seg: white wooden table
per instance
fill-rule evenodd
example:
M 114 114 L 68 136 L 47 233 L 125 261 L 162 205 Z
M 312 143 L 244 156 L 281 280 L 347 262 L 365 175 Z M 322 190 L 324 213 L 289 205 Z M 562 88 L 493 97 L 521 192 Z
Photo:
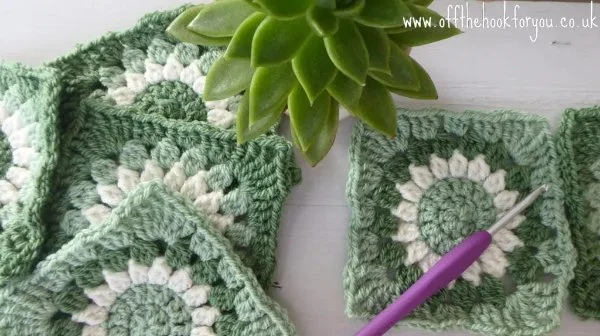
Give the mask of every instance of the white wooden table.
M 462 28 L 466 34 L 434 45 L 414 49 L 413 54 L 429 71 L 438 86 L 440 99 L 434 103 L 410 102 L 399 99 L 398 103 L 410 107 L 434 106 L 454 110 L 475 109 L 479 110 L 514 109 L 546 116 L 555 126 L 561 111 L 565 108 L 600 104 L 600 28 L 590 29 L 540 29 L 535 44 L 529 38 L 535 35 L 535 28 L 516 28 L 504 29 Z M 347 235 L 350 211 L 345 202 L 344 190 L 348 171 L 348 144 L 353 120 L 345 120 L 342 124 L 333 150 L 316 169 L 303 164 L 303 183 L 296 187 L 288 201 L 281 225 L 278 266 L 276 277 L 282 288 L 273 290 L 272 295 L 288 310 L 301 335 L 351 335 L 361 326 L 361 322 L 348 320 L 343 312 L 342 272 L 346 257 Z M 170 8 L 188 1 L 160 0 L 89 0 L 85 1 L 71 0 L 48 1 L 40 0 L 0 0 L 1 21 L 0 59 L 37 65 L 70 51 L 78 43 L 85 43 L 110 31 L 122 30 L 132 26 L 140 16 L 147 12 Z M 562 17 L 579 19 L 590 16 L 590 4 L 538 3 L 521 2 L 517 12 L 519 20 L 527 16 L 538 19 L 553 18 L 558 25 Z M 563 314 L 562 325 L 555 335 L 588 336 L 600 334 L 600 322 L 581 321 L 566 309 Z M 445 15 L 450 5 L 466 12 L 466 2 L 451 0 L 438 2 L 432 7 Z M 503 17 L 503 3 L 486 3 L 485 17 L 498 19 Z M 469 17 L 482 19 L 482 3 L 469 0 Z M 392 331 L 389 335 L 431 335 L 419 330 L 404 329 Z M 507 3 L 507 15 L 513 17 L 516 3 Z M 448 336 L 465 335 L 463 331 L 443 333 Z M 600 15 L 600 5 L 594 5 L 595 15 Z M 600 25 L 600 17 L 595 22 Z

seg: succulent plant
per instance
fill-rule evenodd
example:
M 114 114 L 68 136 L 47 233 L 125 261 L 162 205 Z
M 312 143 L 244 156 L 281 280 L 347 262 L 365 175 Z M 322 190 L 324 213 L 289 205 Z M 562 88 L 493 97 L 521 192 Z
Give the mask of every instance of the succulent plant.
M 218 0 L 210 4 L 191 7 L 185 11 L 168 27 L 167 32 L 181 41 L 207 46 L 227 46 L 223 56 L 214 63 L 207 75 L 204 96 L 204 100 L 217 100 L 244 93 L 237 112 L 237 141 L 243 143 L 264 133 L 276 124 L 286 108 L 289 112 L 294 143 L 302 152 L 311 164 L 316 165 L 330 150 L 336 135 L 340 105 L 346 108 L 352 115 L 390 137 L 396 137 L 396 112 L 391 93 L 418 99 L 437 99 L 437 91 L 429 75 L 409 54 L 409 48 L 442 40 L 461 33 L 439 14 L 427 8 L 433 0 Z M 428 26 L 422 21 L 421 28 L 407 23 L 410 18 L 431 20 Z

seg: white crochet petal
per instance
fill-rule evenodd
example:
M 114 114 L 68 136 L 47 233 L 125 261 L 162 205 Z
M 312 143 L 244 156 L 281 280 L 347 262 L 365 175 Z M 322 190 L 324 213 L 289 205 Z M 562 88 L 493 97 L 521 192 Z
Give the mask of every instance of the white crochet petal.
M 176 162 L 166 174 L 164 178 L 164 183 L 170 188 L 175 191 L 179 191 L 182 187 L 185 182 L 187 177 L 186 178 L 185 172 L 183 166 L 180 162 Z
M 505 225 L 505 228 L 509 230 L 513 230 L 519 226 L 522 222 L 526 220 L 526 217 L 522 215 L 517 215 L 512 221 Z M 501 217 L 501 215 L 497 216 L 500 217 Z
M 206 171 L 200 171 L 185 181 L 181 189 L 181 194 L 193 200 L 194 200 L 201 195 L 205 194 L 209 188 L 205 182 Z
M 220 316 L 220 312 L 218 308 L 207 306 L 203 306 L 197 308 L 193 310 L 191 314 L 192 318 L 192 321 L 195 326 L 211 326 L 215 323 L 217 318 Z
M 422 241 L 415 241 L 406 245 L 406 249 L 407 255 L 404 264 L 408 266 L 409 265 L 416 263 L 422 260 L 426 256 L 430 253 L 430 249 L 426 243 Z
M 208 300 L 208 295 L 211 287 L 206 285 L 194 285 L 183 293 L 182 297 L 187 306 L 192 308 L 201 306 L 205 304 Z
M 441 258 L 440 256 L 432 252 L 429 252 L 423 259 L 419 261 L 419 265 L 423 271 L 424 272 L 426 272 L 434 266 Z
M 159 64 L 157 64 L 149 60 L 146 60 L 145 63 L 146 71 L 144 75 L 148 83 L 152 84 L 156 84 L 162 82 L 164 79 L 163 70 L 163 66 Z
M 108 95 L 113 98 L 116 104 L 122 106 L 134 104 L 137 93 L 128 87 L 120 87 L 115 89 L 109 89 Z
M 210 220 L 214 225 L 214 226 L 222 232 L 225 232 L 228 227 L 231 226 L 234 222 L 234 216 L 232 215 L 221 215 L 217 213 L 218 214 L 211 214 L 208 216 Z
M 127 86 L 131 91 L 136 93 L 138 94 L 144 92 L 148 86 L 148 82 L 143 74 L 130 72 L 126 72 L 125 75 Z
M 82 329 L 82 331 L 81 336 L 107 336 L 108 334 L 106 329 L 102 326 L 95 325 L 95 326 L 84 325 Z
M 27 169 L 19 167 L 11 166 L 6 172 L 6 179 L 12 183 L 15 187 L 19 189 L 25 186 L 29 181 L 31 177 L 31 172 Z
M 216 336 L 218 335 L 214 333 L 211 327 L 203 326 L 199 326 L 197 327 L 193 327 L 191 331 L 190 336 Z
M 490 169 L 489 165 L 485 161 L 484 155 L 479 155 L 473 160 L 468 162 L 468 166 L 467 177 L 471 180 L 475 182 L 481 182 L 485 180 L 490 174 Z
M 466 176 L 468 168 L 468 161 L 466 157 L 462 155 L 459 151 L 455 151 L 451 157 L 448 161 L 449 165 L 449 171 L 451 176 L 456 177 L 462 177 Z
M 19 117 L 18 113 L 14 113 L 14 114 L 8 117 L 2 122 L 2 126 L 1 128 L 3 133 L 7 136 L 9 136 L 14 132 L 18 130 L 23 129 L 26 125 L 23 120 Z
M 159 257 L 154 260 L 152 265 L 149 270 L 148 275 L 148 283 L 158 285 L 165 285 L 168 281 L 172 272 L 172 268 L 168 265 L 164 257 Z
M 121 272 L 114 272 L 103 270 L 103 274 L 106 281 L 109 287 L 114 291 L 119 294 L 123 293 L 131 287 L 132 283 L 131 279 L 127 271 Z
M 494 200 L 494 204 L 496 208 L 502 211 L 505 211 L 511 209 L 515 204 L 518 196 L 518 192 L 514 191 L 504 190 L 495 196 Z
M 422 189 L 412 181 L 402 184 L 396 184 L 396 188 L 401 194 L 404 199 L 414 203 L 418 203 L 422 197 L 423 193 Z
M 178 81 L 184 68 L 182 64 L 176 59 L 174 55 L 170 55 L 168 58 L 166 63 L 163 69 L 163 75 L 165 79 L 165 80 L 172 81 Z
M 432 154 L 430 160 L 430 169 L 433 175 L 438 179 L 443 179 L 449 176 L 449 166 L 448 161 L 444 160 L 446 159 L 441 158 L 434 154 Z
M 498 170 L 488 176 L 485 180 L 483 185 L 485 190 L 489 193 L 493 195 L 499 193 L 505 189 L 505 183 L 506 171 L 502 170 Z
M 193 63 L 183 69 L 180 75 L 180 81 L 192 87 L 193 87 L 194 84 L 196 80 L 202 76 L 200 69 L 200 68 L 196 62 L 195 60 Z M 204 92 L 199 92 L 202 93 Z
M 481 275 L 482 271 L 480 263 L 476 260 L 472 265 L 463 272 L 462 277 L 464 279 L 472 283 L 476 286 L 478 286 L 481 282 Z
M 407 222 L 412 222 L 416 221 L 417 217 L 417 207 L 414 203 L 405 201 L 402 201 L 399 205 L 393 212 L 394 215 Z
M 197 94 L 202 95 L 203 95 L 205 87 L 206 81 L 206 77 L 202 76 L 199 76 L 194 82 L 192 86 L 192 88 Z
M 120 188 L 116 185 L 97 185 L 96 187 L 98 195 L 101 197 L 102 202 L 114 208 L 124 199 L 124 195 Z
M 493 235 L 493 239 L 494 243 L 502 250 L 506 252 L 511 252 L 517 247 L 523 246 L 523 243 L 514 233 L 507 229 L 503 228 Z
M 149 267 L 138 263 L 135 260 L 131 259 L 128 262 L 128 273 L 130 277 L 132 282 L 134 285 L 143 284 L 148 282 L 148 277 Z
M 0 204 L 5 205 L 13 203 L 18 201 L 19 193 L 18 195 L 18 190 L 13 184 L 8 181 L 4 180 L 0 180 Z
M 427 166 L 415 166 L 411 164 L 409 167 L 409 171 L 411 176 L 412 181 L 414 181 L 416 185 L 418 185 L 422 190 L 426 190 L 434 181 L 434 177 Z
M 117 293 L 113 290 L 106 284 L 103 284 L 94 288 L 84 289 L 85 295 L 93 301 L 97 305 L 101 307 L 110 307 L 115 301 L 117 297 Z
M 168 283 L 168 287 L 172 290 L 178 293 L 181 293 L 189 289 L 193 284 L 191 277 L 191 271 L 187 268 L 177 270 L 173 273 L 169 279 Z
M 162 181 L 164 177 L 164 171 L 156 162 L 149 160 L 145 162 L 144 169 L 141 174 L 140 177 L 140 181 L 143 182 L 149 182 L 155 180 L 160 180 Z
M 37 154 L 34 148 L 28 147 L 17 148 L 17 149 L 13 151 L 12 156 L 13 163 L 18 166 L 26 168 L 30 167 L 33 160 Z
M 236 115 L 224 109 L 211 109 L 207 114 L 207 121 L 212 124 L 218 127 L 225 128 L 229 128 L 234 124 L 236 119 Z
M 419 227 L 413 223 L 404 222 L 400 222 L 398 227 L 398 231 L 396 235 L 392 237 L 392 239 L 399 242 L 408 243 L 412 242 L 418 239 L 420 235 Z
M 85 309 L 72 315 L 72 320 L 76 322 L 84 323 L 93 326 L 98 325 L 106 321 L 108 316 L 108 312 L 105 308 L 92 304 L 93 305 L 88 305 Z
M 101 224 L 103 222 L 110 216 L 112 209 L 102 204 L 97 204 L 83 211 L 84 217 L 93 225 Z
M 205 104 L 206 108 L 209 109 L 221 109 L 226 110 L 228 107 L 231 100 L 230 98 L 225 98 L 225 99 L 213 101 L 206 101 Z
M 139 185 L 140 181 L 140 176 L 139 172 L 124 167 L 120 165 L 117 169 L 117 174 L 118 180 L 117 184 L 120 189 L 126 193 L 130 193 L 133 190 Z
M 217 213 L 220 207 L 220 202 L 223 197 L 223 192 L 219 190 L 218 191 L 212 192 L 208 194 L 204 194 L 197 197 L 194 203 L 197 206 L 208 213 L 212 214 Z
M 7 119 L 11 116 L 11 115 L 6 107 L 5 107 L 3 102 L 0 102 L 0 124 L 1 124 Z
M 35 125 L 31 124 L 20 129 L 13 131 L 8 137 L 8 141 L 12 149 L 15 149 L 25 147 L 31 147 L 32 145 L 30 136 L 32 129 Z
M 499 247 L 492 243 L 481 256 L 479 260 L 480 261 L 483 272 L 487 273 L 497 278 L 503 277 L 506 269 L 508 265 L 508 261 L 503 251 Z

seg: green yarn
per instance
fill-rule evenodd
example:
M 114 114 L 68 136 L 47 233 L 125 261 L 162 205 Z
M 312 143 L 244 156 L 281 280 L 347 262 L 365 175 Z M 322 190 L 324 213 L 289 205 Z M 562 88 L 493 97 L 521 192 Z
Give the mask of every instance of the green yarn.
M 189 201 L 157 181 L 143 185 L 126 198 L 103 225 L 84 230 L 57 252 L 41 262 L 33 273 L 18 282 L 11 282 L 0 291 L 0 334 L 5 335 L 113 335 L 264 335 L 268 336 L 295 335 L 295 330 L 282 309 L 265 295 L 251 270 L 244 266 L 234 252 L 230 244 L 213 225 L 210 220 Z M 186 246 L 191 255 L 186 264 L 171 265 L 164 256 L 164 251 L 150 246 L 165 246 L 167 251 L 175 246 Z M 116 253 L 128 256 L 128 261 L 109 270 L 102 266 L 106 256 Z M 213 283 L 202 282 L 195 274 L 205 266 L 215 270 L 216 278 Z M 142 246 L 144 251 L 151 263 L 147 266 L 136 262 Z M 201 241 L 201 245 L 193 246 L 190 241 Z
M 565 188 L 567 212 L 574 244 L 578 252 L 574 278 L 570 285 L 570 303 L 575 313 L 584 318 L 600 319 L 600 245 L 598 241 L 600 234 L 600 196 L 600 108 L 596 107 L 582 110 L 568 109 L 563 116 L 558 141 L 558 148 L 561 159 L 561 171 L 565 184 Z
M 487 335 L 543 335 L 558 327 L 563 300 L 566 296 L 568 281 L 573 277 L 574 251 L 563 211 L 563 198 L 558 171 L 558 162 L 547 122 L 541 118 L 510 112 L 481 113 L 475 112 L 455 113 L 437 110 L 413 111 L 399 110 L 398 139 L 388 139 L 359 122 L 355 128 L 350 149 L 351 167 L 347 190 L 347 197 L 352 209 L 349 244 L 349 253 L 344 279 L 347 314 L 351 317 L 365 319 L 372 317 L 392 302 L 438 260 L 441 255 L 465 237 L 477 230 L 489 227 L 504 212 L 539 185 L 550 184 L 552 189 L 495 237 L 491 247 L 455 283 L 444 289 L 399 324 L 434 330 L 444 330 L 457 327 Z
M 39 252 L 44 236 L 44 226 L 40 217 L 49 189 L 57 158 L 57 108 L 60 85 L 57 73 L 50 68 L 33 69 L 18 65 L 0 64 L 0 285 L 11 277 L 22 274 L 30 269 Z

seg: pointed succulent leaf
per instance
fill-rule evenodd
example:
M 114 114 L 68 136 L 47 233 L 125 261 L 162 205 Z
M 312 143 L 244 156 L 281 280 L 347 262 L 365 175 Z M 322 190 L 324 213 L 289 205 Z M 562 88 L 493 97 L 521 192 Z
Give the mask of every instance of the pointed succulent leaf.
M 394 28 L 389 28 L 385 29 L 385 32 L 388 34 L 399 34 L 410 31 L 415 29 L 415 27 L 392 27 Z
M 249 124 L 251 128 L 255 123 L 264 118 L 266 114 L 272 113 L 272 110 L 286 103 L 289 94 L 297 83 L 292 67 L 291 62 L 269 67 L 262 67 L 257 69 L 252 79 L 250 86 L 250 107 Z
M 413 65 L 417 73 L 419 80 L 420 86 L 419 90 L 415 91 L 399 89 L 391 88 L 387 88 L 392 92 L 399 95 L 406 97 L 415 99 L 430 100 L 434 100 L 438 98 L 437 90 L 431 78 L 424 68 L 412 58 Z
M 288 0 L 284 1 L 280 0 L 256 0 L 253 2 L 259 5 L 273 16 L 278 19 L 285 20 L 297 18 L 303 15 L 310 6 L 313 0 Z
M 231 40 L 226 52 L 225 56 L 229 58 L 244 58 L 249 59 L 251 58 L 252 44 L 253 37 L 260 23 L 264 20 L 266 16 L 264 13 L 256 12 L 246 19 L 239 27 Z
M 381 28 L 387 28 L 391 27 L 404 26 L 404 20 L 409 19 L 412 15 L 411 11 L 403 0 L 370 0 L 365 2 L 365 6 L 358 17 L 355 18 L 356 21 L 362 24 L 369 26 Z
M 312 35 L 302 48 L 296 57 L 292 61 L 293 69 L 296 76 L 311 102 L 315 100 L 317 96 L 321 94 L 336 76 L 337 69 L 328 56 L 323 40 L 319 36 Z
M 412 0 L 412 2 L 413 4 L 425 7 L 429 7 L 433 2 L 435 0 Z
M 310 9 L 307 14 L 307 19 L 308 23 L 312 30 L 315 34 L 322 37 L 334 35 L 337 31 L 339 26 L 338 18 L 333 15 L 332 11 L 321 7 L 315 6 Z
M 369 61 L 368 51 L 360 33 L 357 27 L 351 20 L 340 20 L 338 31 L 334 35 L 325 38 L 325 44 L 329 57 L 339 70 L 355 81 L 359 84 L 364 84 L 368 69 Z
M 391 94 L 385 86 L 372 78 L 367 78 L 366 84 L 364 88 L 358 104 L 351 110 L 354 115 L 373 128 L 392 138 L 396 136 L 397 132 L 396 126 L 397 112 Z
M 229 37 L 233 36 L 236 30 L 246 18 L 256 11 L 256 9 L 243 0 L 220 0 L 207 5 L 205 7 L 188 26 L 189 29 L 201 35 L 218 38 L 221 37 Z
M 396 44 L 391 44 L 390 55 L 390 74 L 377 71 L 371 71 L 369 75 L 386 86 L 406 90 L 411 90 L 415 91 L 419 90 L 420 86 L 418 75 L 411 58 L 405 53 Z
M 310 34 L 310 29 L 304 17 L 289 21 L 284 21 L 269 17 L 262 22 L 257 29 L 252 42 L 252 65 L 255 67 L 260 67 L 280 64 L 291 60 L 302 46 Z
M 366 0 L 354 0 L 349 4 L 345 6 L 339 7 L 334 11 L 334 14 L 339 17 L 355 17 L 359 15 L 362 11 L 364 9 Z
M 363 87 L 352 80 L 346 76 L 342 73 L 338 71 L 333 81 L 328 85 L 327 90 L 335 99 L 351 111 L 353 107 L 357 105 L 362 93 Z
M 200 45 L 211 46 L 218 46 L 227 45 L 231 38 L 212 38 L 198 34 L 188 29 L 187 27 L 190 23 L 205 6 L 204 5 L 200 5 L 189 8 L 182 13 L 170 24 L 166 30 L 167 33 L 182 42 Z
M 312 144 L 307 150 L 303 150 L 302 153 L 309 163 L 314 167 L 323 159 L 333 146 L 336 137 L 339 120 L 339 105 L 333 100 L 326 118 Z M 292 138 L 294 143 L 297 148 L 300 148 L 299 140 L 295 130 L 292 126 Z
M 242 144 L 248 141 L 252 140 L 265 133 L 274 126 L 280 118 L 285 107 L 285 103 L 279 106 L 277 106 L 268 111 L 265 111 L 262 118 L 258 120 L 251 127 L 249 124 L 250 107 L 249 109 L 250 92 L 246 91 L 239 103 L 237 112 L 236 113 L 236 132 L 238 143 Z
M 204 99 L 210 101 L 225 99 L 240 93 L 248 88 L 252 79 L 254 71 L 250 64 L 250 60 L 246 59 L 230 59 L 222 57 L 213 64 L 207 75 L 204 91 Z
M 292 128 L 293 128 L 301 146 L 302 151 L 306 151 L 313 143 L 325 121 L 329 112 L 332 100 L 330 95 L 326 91 L 321 94 L 311 103 L 302 87 L 297 85 L 288 98 L 288 107 Z
M 243 0 L 247 3 L 253 7 L 258 11 L 263 11 L 264 9 L 263 7 L 252 0 Z
M 390 72 L 390 45 L 391 43 L 383 30 L 375 28 L 359 25 L 359 29 L 369 52 L 369 69 L 381 72 L 388 73 Z
M 431 17 L 432 26 L 424 26 L 417 28 L 398 34 L 389 35 L 390 39 L 401 45 L 412 46 L 418 46 L 440 41 L 457 35 L 462 33 L 462 31 L 455 27 L 447 20 L 437 13 L 425 7 L 414 5 L 409 5 L 409 6 L 415 17 L 417 19 L 421 17 L 428 21 Z M 438 23 L 445 19 L 446 24 L 443 28 Z

